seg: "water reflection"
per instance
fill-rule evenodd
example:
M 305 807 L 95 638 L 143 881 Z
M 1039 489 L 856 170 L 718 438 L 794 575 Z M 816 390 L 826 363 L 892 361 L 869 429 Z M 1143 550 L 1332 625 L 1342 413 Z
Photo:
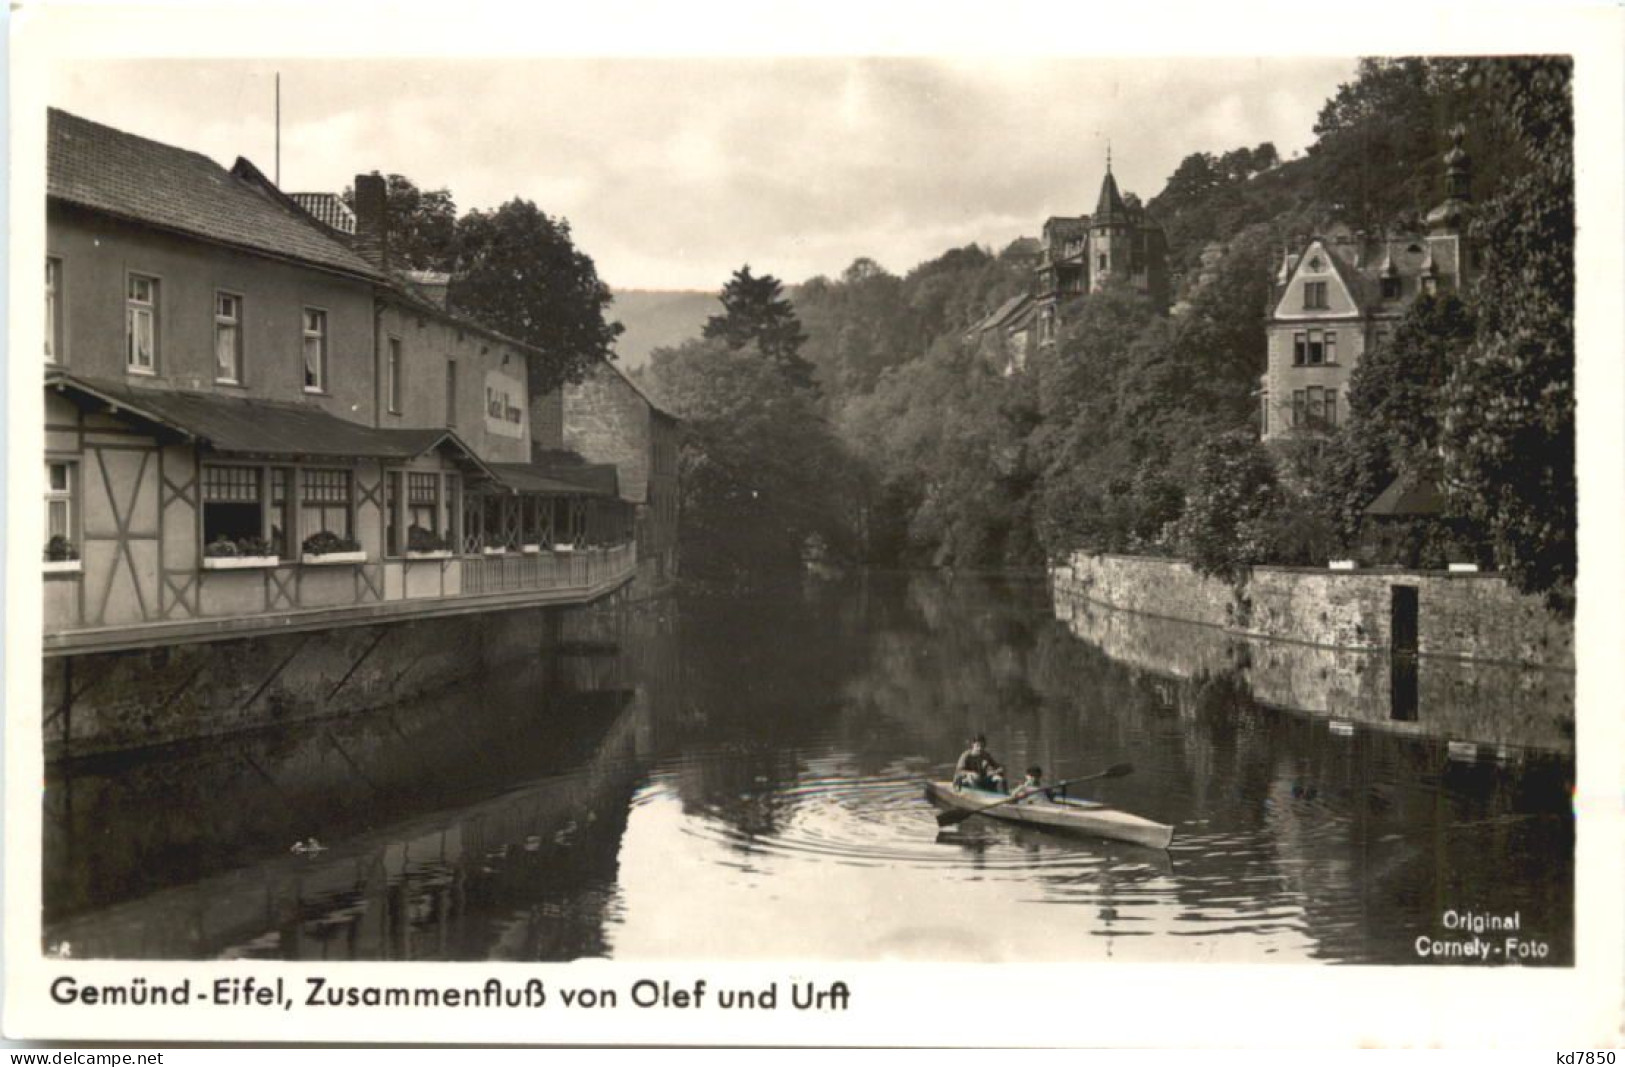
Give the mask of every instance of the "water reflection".
M 1522 913 L 1525 932 L 1551 943 L 1550 964 L 1572 961 L 1571 721 L 1527 686 L 1500 702 L 1520 715 L 1470 706 L 1479 684 L 1419 679 L 1418 715 L 1410 721 L 1362 711 L 1369 689 L 1393 687 L 1389 672 L 1343 660 L 1313 661 L 1121 618 L 1052 607 L 1039 581 L 872 575 L 783 597 L 644 608 L 610 621 L 613 655 L 599 641 L 589 669 L 494 679 L 484 692 L 134 765 L 72 768 L 54 774 L 47 796 L 47 940 L 72 939 L 76 955 L 408 959 L 733 959 L 1172 960 L 1416 962 L 1415 938 L 1438 934 L 1445 909 Z M 924 780 L 946 775 L 967 734 L 982 730 L 1008 766 L 1039 762 L 1055 779 L 1132 761 L 1135 775 L 1099 784 L 1098 797 L 1177 828 L 1171 850 L 1149 850 L 975 819 L 941 831 L 920 794 Z M 1506 758 L 1463 763 L 1449 745 L 1464 738 Z M 316 834 L 328 848 L 315 856 L 289 855 L 286 843 Z M 1306 694 L 1315 683 L 1326 704 L 1278 703 L 1280 692 Z

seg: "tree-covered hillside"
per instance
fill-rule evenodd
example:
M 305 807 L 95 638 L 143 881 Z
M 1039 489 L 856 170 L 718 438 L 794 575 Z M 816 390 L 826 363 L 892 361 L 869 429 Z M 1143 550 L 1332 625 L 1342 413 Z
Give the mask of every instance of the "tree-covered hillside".
M 1567 605 L 1574 573 L 1572 124 L 1569 63 L 1564 58 L 1368 59 L 1322 108 L 1309 151 L 1284 162 L 1271 144 L 1192 152 L 1147 207 L 1167 233 L 1180 306 L 1167 316 L 1129 288 L 1113 286 L 1064 308 L 1059 343 L 1036 352 L 1019 373 L 1001 374 L 1009 358 L 966 329 L 1032 284 L 1032 265 L 1020 249 L 956 248 L 899 276 L 864 258 L 834 278 L 812 278 L 792 292 L 799 355 L 814 371 L 789 411 L 819 429 L 805 451 L 840 493 L 809 495 L 824 520 L 818 542 L 861 562 L 977 566 L 1036 564 L 1077 549 L 1178 554 L 1217 574 L 1256 562 L 1323 564 L 1332 555 L 1364 555 L 1373 561 L 1435 566 L 1459 555 L 1502 567 L 1516 583 Z M 1370 352 L 1348 398 L 1350 417 L 1332 434 L 1306 434 L 1268 448 L 1259 443 L 1257 387 L 1265 360 L 1265 317 L 1283 247 L 1335 225 L 1369 233 L 1415 232 L 1444 194 L 1442 158 L 1459 123 L 1473 164 L 1475 284 L 1447 301 L 1419 300 L 1386 345 Z M 1363 510 L 1397 476 L 1438 488 L 1445 514 L 1374 532 Z M 797 439 L 728 440 L 727 451 L 793 470 Z M 690 435 L 690 461 L 738 429 L 710 420 L 708 443 Z M 662 367 L 697 366 L 693 358 L 656 357 L 648 381 L 659 392 Z

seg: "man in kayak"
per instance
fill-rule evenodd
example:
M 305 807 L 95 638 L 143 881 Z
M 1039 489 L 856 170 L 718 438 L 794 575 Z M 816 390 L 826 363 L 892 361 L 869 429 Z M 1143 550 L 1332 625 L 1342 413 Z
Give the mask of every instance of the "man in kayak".
M 1042 786 L 1042 768 L 1038 764 L 1027 767 L 1025 778 L 1011 795 L 1016 798 L 1016 803 L 1033 798 L 1037 795 L 1041 795 L 1048 800 L 1054 801 L 1054 791 Z
M 961 755 L 955 769 L 954 784 L 956 788 L 972 788 L 1002 792 L 1007 792 L 1003 768 L 987 750 L 985 736 L 979 734 L 970 742 L 970 748 Z

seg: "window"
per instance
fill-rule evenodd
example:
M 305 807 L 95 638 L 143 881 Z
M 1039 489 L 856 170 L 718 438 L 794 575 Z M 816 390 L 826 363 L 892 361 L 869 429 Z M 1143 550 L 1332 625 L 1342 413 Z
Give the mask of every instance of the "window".
M 1328 427 L 1335 427 L 1337 423 L 1337 391 L 1333 389 L 1327 389 L 1325 395 L 1325 403 L 1324 412 L 1325 422 Z
M 249 554 L 267 554 L 290 559 L 297 554 L 297 544 L 290 543 L 288 519 L 290 468 L 238 465 L 204 465 L 202 472 L 203 539 L 205 546 L 221 539 L 241 544 L 244 540 L 264 540 L 269 547 L 263 552 L 257 550 Z
M 268 537 L 273 553 L 285 559 L 298 558 L 300 546 L 296 537 L 297 525 L 292 513 L 293 495 L 289 490 L 294 475 L 292 468 L 271 468 L 270 473 L 271 482 Z
M 446 366 L 446 427 L 456 427 L 457 391 L 457 361 L 448 359 Z
M 327 320 L 325 311 L 306 307 L 303 313 L 304 388 L 308 392 L 327 392 Z
M 74 463 L 47 460 L 46 466 L 45 510 L 45 535 L 47 544 L 54 538 L 59 537 L 71 545 L 74 541 L 73 502 Z
M 408 534 L 414 528 L 425 530 L 431 535 L 438 536 L 440 532 L 440 476 L 436 473 L 409 472 L 407 478 Z
M 45 272 L 45 319 L 44 354 L 46 362 L 60 362 L 62 355 L 62 314 L 61 310 L 62 288 L 62 265 L 60 259 L 47 258 Z
M 384 515 L 385 537 L 385 555 L 390 556 L 398 556 L 402 552 L 399 535 L 402 472 L 389 470 L 385 475 L 385 496 Z
M 1327 331 L 1324 336 L 1324 362 L 1328 364 L 1333 364 L 1337 363 L 1337 353 L 1336 348 L 1337 336 L 1335 331 Z
M 207 466 L 203 467 L 203 537 L 205 546 L 222 539 L 233 541 L 263 537 L 264 515 L 262 489 L 262 468 L 249 466 Z
M 158 331 L 157 319 L 159 284 L 157 279 L 142 275 L 130 274 L 128 280 L 126 314 L 126 338 L 127 370 L 134 373 L 156 374 Z
M 1324 348 L 1322 332 L 1318 330 L 1308 330 L 1307 361 L 1308 365 L 1321 365 L 1324 361 Z
M 445 473 L 444 478 L 444 504 L 446 512 L 445 536 L 450 545 L 454 547 L 460 543 L 462 535 L 462 512 L 457 503 L 462 499 L 460 476 L 454 473 Z
M 1296 332 L 1294 336 L 1293 363 L 1296 366 L 1301 366 L 1305 364 L 1307 359 L 1307 335 L 1303 332 Z
M 301 512 L 301 534 L 303 539 L 325 531 L 347 540 L 351 535 L 351 472 L 347 470 L 305 469 L 302 473 Z
M 1313 426 L 1323 425 L 1324 419 L 1324 389 L 1320 387 L 1309 387 L 1306 391 L 1307 395 L 1306 402 L 1309 424 Z
M 1108 256 L 1105 254 L 1099 254 L 1097 258 L 1097 269 L 1100 271 L 1106 271 L 1108 268 Z
M 1267 390 L 1261 394 L 1261 431 L 1262 435 L 1268 435 L 1270 429 L 1269 410 L 1269 396 Z
M 1308 309 L 1324 309 L 1328 308 L 1327 299 L 1327 283 L 1323 281 L 1317 282 L 1305 282 L 1303 287 L 1304 297 L 1303 308 Z
M 1306 404 L 1306 395 L 1304 390 L 1294 390 L 1293 395 L 1292 426 L 1296 427 L 1305 424 L 1307 419 Z
M 1395 300 L 1401 297 L 1401 279 L 1397 276 L 1386 276 L 1381 279 L 1381 297 L 1385 300 Z
M 388 341 L 388 349 L 385 373 L 385 389 L 387 409 L 390 413 L 399 414 L 402 409 L 401 395 L 402 391 L 402 358 L 401 341 L 397 338 L 391 337 Z
M 215 294 L 215 375 L 217 382 L 240 383 L 242 379 L 242 297 L 236 294 L 220 291 Z

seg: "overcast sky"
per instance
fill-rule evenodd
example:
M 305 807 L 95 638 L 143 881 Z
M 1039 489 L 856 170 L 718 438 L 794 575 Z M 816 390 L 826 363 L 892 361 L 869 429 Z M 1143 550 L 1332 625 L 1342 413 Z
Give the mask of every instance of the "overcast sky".
M 1285 158 L 1308 145 L 1318 108 L 1354 70 L 1353 59 L 774 59 L 573 59 L 448 61 L 78 60 L 54 68 L 50 102 L 84 117 L 207 154 L 227 166 L 241 154 L 271 174 L 275 168 L 273 72 L 282 71 L 282 187 L 289 191 L 340 191 L 360 171 L 400 172 L 426 188 L 450 188 L 460 209 L 491 207 L 519 195 L 566 219 L 605 280 L 614 287 L 716 289 L 742 262 L 791 282 L 839 272 L 857 256 L 870 256 L 898 274 L 951 247 L 976 242 L 999 248 L 1020 235 L 1036 235 L 1044 217 L 1092 211 L 1110 141 L 1119 185 L 1150 200 L 1185 155 L 1273 141 Z

